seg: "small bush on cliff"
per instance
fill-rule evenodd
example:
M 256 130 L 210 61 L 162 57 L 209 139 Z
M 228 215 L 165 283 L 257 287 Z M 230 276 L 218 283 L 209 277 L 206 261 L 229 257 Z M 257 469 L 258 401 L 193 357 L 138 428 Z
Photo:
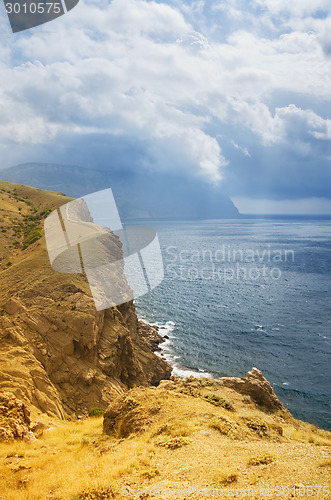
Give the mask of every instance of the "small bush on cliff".
M 188 384 L 182 383 L 184 384 L 179 384 L 178 388 L 176 388 L 177 392 L 191 396 L 196 397 L 198 397 L 200 394 L 198 388 L 192 386 Z
M 252 457 L 249 459 L 248 464 L 254 466 L 263 465 L 267 465 L 274 462 L 276 460 L 274 456 L 269 454 L 270 453 L 265 453 L 267 454 Z
M 42 237 L 42 230 L 39 228 L 34 228 L 27 236 L 24 241 L 23 248 L 24 249 L 25 249 L 30 245 Z
M 225 485 L 229 485 L 237 482 L 238 480 L 238 474 L 236 473 L 232 473 L 225 477 L 221 480 L 221 483 Z
M 235 409 L 232 402 L 226 399 L 225 398 L 214 393 L 207 393 L 202 396 L 204 399 L 215 406 L 222 407 L 230 411 L 235 411 Z
M 103 415 L 105 411 L 104 409 L 100 408 L 91 408 L 89 411 L 88 416 L 91 417 L 99 417 Z
M 210 420 L 209 426 L 219 432 L 223 435 L 227 436 L 232 439 L 242 439 L 242 434 L 240 428 L 237 423 L 225 417 L 219 416 L 220 417 L 215 417 Z
M 244 417 L 244 420 L 248 428 L 252 430 L 261 437 L 264 437 L 268 435 L 269 428 L 268 424 L 259 417 L 257 416 L 253 416 L 255 417 Z
M 179 436 L 177 437 L 173 437 L 163 436 L 156 440 L 155 443 L 158 446 L 164 447 L 173 450 L 189 444 L 192 442 L 189 438 Z

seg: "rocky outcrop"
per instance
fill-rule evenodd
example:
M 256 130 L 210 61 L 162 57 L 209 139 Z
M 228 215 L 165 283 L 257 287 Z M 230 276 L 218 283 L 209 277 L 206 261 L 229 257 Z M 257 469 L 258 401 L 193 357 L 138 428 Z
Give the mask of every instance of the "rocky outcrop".
M 43 237 L 26 247 L 24 243 L 26 234 L 39 223 L 41 231 L 44 214 L 70 201 L 61 194 L 44 192 L 25 186 L 11 185 L 0 182 L 0 202 L 3 207 L 0 237 L 0 253 L 5 255 L 10 265 L 0 262 L 0 391 L 10 391 L 21 400 L 52 416 L 63 418 L 72 415 L 85 415 L 92 408 L 105 408 L 119 394 L 136 385 L 156 385 L 162 378 L 169 378 L 172 370 L 169 364 L 154 353 L 160 340 L 154 328 L 139 323 L 133 301 L 101 311 L 96 310 L 87 280 L 82 273 L 55 272 L 51 267 Z
M 153 420 L 153 416 L 159 412 L 160 406 L 156 404 L 155 397 L 151 399 L 149 395 L 144 399 L 144 393 L 140 389 L 132 390 L 128 393 L 118 397 L 107 409 L 104 414 L 103 421 L 103 432 L 110 435 L 113 435 L 119 438 L 124 438 L 133 433 L 140 433 L 147 429 Z M 138 395 L 141 397 L 134 397 Z
M 202 412 L 201 401 L 212 406 L 214 412 L 216 408 L 222 409 L 227 414 L 221 418 L 223 424 L 215 424 L 218 431 L 237 436 L 237 431 L 243 422 L 248 429 L 262 438 L 271 436 L 271 434 L 282 435 L 282 427 L 274 421 L 269 425 L 256 414 L 252 416 L 239 415 L 236 424 L 233 420 L 237 411 L 238 399 L 242 405 L 242 399 L 238 394 L 234 396 L 235 403 L 232 399 L 234 393 L 249 395 L 258 406 L 258 411 L 271 414 L 280 411 L 280 415 L 272 415 L 276 419 L 286 414 L 290 415 L 278 399 L 269 383 L 258 369 L 254 368 L 243 378 L 224 378 L 216 379 L 188 377 L 184 378 L 173 376 L 168 380 L 162 380 L 156 388 L 152 387 L 148 388 L 144 387 L 135 388 L 117 397 L 108 407 L 104 413 L 103 420 L 103 432 L 118 438 L 124 438 L 133 433 L 145 432 L 158 419 L 162 403 L 166 401 L 174 394 L 179 398 L 185 397 L 194 398 L 196 402 L 196 411 Z M 250 404 L 250 409 L 256 408 L 255 404 Z M 239 432 L 238 436 L 246 433 Z M 204 413 L 210 417 L 211 413 Z M 231 417 L 227 418 L 231 412 Z
M 30 429 L 30 411 L 26 404 L 18 399 L 11 392 L 0 393 L 0 441 L 10 441 L 17 438 L 29 440 L 33 438 L 33 434 Z
M 247 373 L 246 377 L 239 378 L 233 377 L 225 377 L 220 379 L 225 386 L 234 390 L 244 395 L 250 396 L 254 402 L 262 406 L 268 411 L 273 412 L 280 410 L 285 411 L 284 407 L 277 397 L 272 387 L 267 379 L 263 376 L 261 371 L 256 368 L 252 368 L 252 370 Z
M 84 414 L 94 407 L 105 408 L 114 397 L 133 385 L 144 385 L 157 384 L 161 379 L 170 377 L 171 366 L 153 352 L 160 340 L 156 331 L 147 325 L 141 325 L 138 321 L 133 303 L 128 303 L 104 311 L 96 312 L 92 298 L 73 285 L 69 286 L 60 286 L 44 295 L 41 290 L 23 298 L 12 298 L 5 305 L 5 314 L 0 319 L 0 323 L 3 339 L 11 345 L 3 367 L 0 388 L 13 390 L 17 396 L 29 401 L 42 411 L 61 418 L 70 413 Z

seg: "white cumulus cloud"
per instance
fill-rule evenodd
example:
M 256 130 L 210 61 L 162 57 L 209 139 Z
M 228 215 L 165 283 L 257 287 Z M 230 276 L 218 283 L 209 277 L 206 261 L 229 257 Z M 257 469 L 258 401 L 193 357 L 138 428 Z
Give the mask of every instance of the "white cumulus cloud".
M 58 148 L 62 155 L 73 139 L 79 138 L 83 148 L 88 148 L 89 139 L 98 136 L 110 144 L 118 138 L 138 141 L 140 145 L 139 167 L 160 170 L 177 170 L 202 177 L 211 182 L 219 182 L 232 172 L 236 174 L 237 165 L 232 162 L 232 152 L 240 153 L 243 162 L 276 145 L 285 155 L 296 150 L 299 158 L 316 151 L 317 160 L 331 155 L 325 148 L 330 138 L 331 68 L 329 63 L 328 42 L 331 8 L 328 2 L 254 0 L 249 9 L 244 1 L 217 2 L 206 15 L 207 3 L 200 0 L 189 4 L 175 0 L 171 3 L 142 0 L 113 0 L 113 2 L 80 2 L 75 9 L 47 25 L 19 34 L 4 37 L 0 63 L 1 68 L 0 117 L 0 149 L 5 167 L 14 162 L 26 160 L 27 151 L 30 158 L 47 150 L 56 156 L 58 139 L 62 141 Z M 228 31 L 222 35 L 222 19 L 229 21 Z M 313 15 L 323 9 L 328 12 L 324 17 Z

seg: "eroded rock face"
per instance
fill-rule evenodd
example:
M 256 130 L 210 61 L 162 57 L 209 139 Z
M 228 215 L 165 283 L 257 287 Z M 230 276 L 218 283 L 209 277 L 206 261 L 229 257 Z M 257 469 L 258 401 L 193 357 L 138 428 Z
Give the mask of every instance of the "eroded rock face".
M 155 333 L 140 327 L 132 301 L 110 309 L 96 311 L 89 284 L 84 274 L 68 269 L 57 272 L 51 266 L 44 237 L 26 246 L 25 240 L 32 228 L 43 230 L 43 222 L 47 213 L 71 201 L 62 194 L 44 192 L 30 187 L 1 183 L 0 196 L 1 214 L 0 253 L 11 266 L 4 265 L 0 259 L 0 391 L 10 391 L 18 398 L 53 416 L 61 418 L 71 415 L 84 415 L 92 408 L 106 408 L 115 397 L 134 385 L 157 384 L 161 379 L 170 377 L 171 367 L 163 360 L 154 354 L 155 346 L 151 340 Z M 109 241 L 116 245 L 115 257 L 119 259 L 122 255 L 119 239 L 101 237 L 93 248 L 99 258 L 108 258 Z M 81 213 L 79 217 L 90 222 L 89 213 Z M 80 210 L 85 210 L 85 204 L 74 204 Z
M 42 288 L 10 299 L 5 306 L 6 314 L 0 317 L 0 326 L 3 340 L 8 343 L 5 355 L 5 361 L 0 368 L 3 374 L 0 380 L 0 388 L 13 391 L 16 395 L 24 400 L 29 401 L 43 412 L 62 418 L 69 414 L 83 414 L 93 407 L 106 408 L 111 401 L 125 390 L 136 385 L 144 385 L 157 384 L 161 379 L 170 377 L 172 367 L 153 352 L 161 338 L 154 329 L 139 323 L 132 302 L 97 313 L 92 299 L 81 289 L 73 285 L 60 285 L 54 289 L 43 292 Z
M 15 397 L 15 395 L 9 392 L 0 393 L 0 441 L 11 441 L 17 438 L 30 440 L 33 435 L 30 429 L 30 412 L 27 405 Z
M 280 410 L 285 411 L 284 407 L 277 397 L 269 381 L 263 376 L 261 371 L 256 368 L 254 368 L 247 373 L 246 377 L 239 378 L 233 377 L 224 377 L 220 379 L 224 385 L 242 394 L 250 396 L 254 402 L 262 406 L 267 410 L 273 412 Z

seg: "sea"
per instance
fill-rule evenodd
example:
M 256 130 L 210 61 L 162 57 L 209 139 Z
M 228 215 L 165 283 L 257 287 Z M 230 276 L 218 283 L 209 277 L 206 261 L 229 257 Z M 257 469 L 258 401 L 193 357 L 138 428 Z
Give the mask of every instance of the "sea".
M 253 367 L 257 367 L 270 382 L 279 398 L 295 417 L 331 431 L 331 218 L 278 218 L 267 217 L 192 221 L 155 221 L 147 223 L 157 231 L 162 253 L 165 274 L 162 283 L 147 294 L 135 300 L 138 316 L 146 322 L 159 326 L 161 335 L 165 336 L 165 342 L 161 344 L 162 354 L 173 367 L 173 373 L 183 377 L 191 375 L 218 378 L 224 376 L 243 376 Z

